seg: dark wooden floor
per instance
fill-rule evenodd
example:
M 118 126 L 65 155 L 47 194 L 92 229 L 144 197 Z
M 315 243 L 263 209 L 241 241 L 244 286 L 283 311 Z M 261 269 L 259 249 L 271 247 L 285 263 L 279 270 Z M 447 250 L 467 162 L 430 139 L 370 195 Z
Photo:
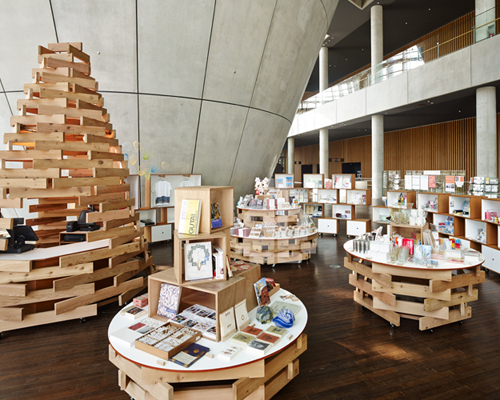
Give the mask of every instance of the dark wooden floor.
M 263 266 L 263 276 L 272 277 L 284 287 L 299 296 L 308 309 L 309 321 L 306 331 L 308 335 L 308 350 L 300 358 L 300 374 L 273 399 L 279 400 L 360 399 L 500 399 L 500 276 L 491 272 L 479 287 L 479 301 L 472 303 L 472 318 L 461 325 L 455 324 L 435 329 L 434 333 L 418 331 L 418 321 L 402 320 L 402 326 L 393 330 L 385 321 L 354 303 L 352 299 L 352 289 L 348 283 L 348 269 L 335 267 L 342 264 L 344 255 L 342 248 L 346 236 L 341 233 L 336 239 L 331 236 L 320 238 L 317 254 L 308 263 L 280 265 L 275 268 Z M 36 399 L 40 400 L 75 399 L 128 399 L 127 395 L 119 390 L 117 382 L 117 370 L 107 359 L 107 326 L 119 308 L 113 304 L 101 308 L 97 317 L 89 318 L 85 324 L 73 321 L 5 333 L 0 343 L 0 400 Z M 171 244 L 155 244 L 153 250 L 157 264 L 171 264 Z

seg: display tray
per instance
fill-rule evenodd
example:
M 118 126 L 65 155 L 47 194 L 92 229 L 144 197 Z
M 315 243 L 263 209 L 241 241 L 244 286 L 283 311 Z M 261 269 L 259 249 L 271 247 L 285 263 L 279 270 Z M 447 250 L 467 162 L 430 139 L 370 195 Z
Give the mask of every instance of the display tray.
M 410 262 L 405 262 L 401 264 L 397 262 L 389 262 L 376 258 L 368 258 L 367 254 L 354 252 L 353 247 L 353 239 L 344 244 L 344 250 L 351 255 L 358 258 L 384 265 L 401 268 L 425 270 L 451 270 L 468 269 L 476 267 L 480 265 L 484 262 L 484 257 L 480 252 L 479 255 L 478 262 L 469 264 L 459 261 L 447 261 L 439 259 L 433 259 L 439 263 L 435 266 L 429 267 Z
M 316 231 L 312 233 L 311 234 L 299 236 L 285 237 L 264 237 L 264 236 L 257 238 L 247 236 L 231 235 L 229 236 L 236 238 L 242 239 L 257 240 L 289 240 L 300 239 L 309 238 L 313 236 L 318 234 L 318 232 Z
M 253 208 L 237 206 L 237 209 L 241 210 L 252 211 L 283 211 L 298 210 L 302 208 L 300 206 L 296 207 L 282 208 L 271 209 L 263 208 Z
M 204 356 L 189 368 L 186 368 L 172 362 L 167 362 L 163 365 L 158 364 L 159 357 L 138 349 L 133 346 L 129 347 L 112 336 L 111 334 L 121 329 L 141 321 L 141 319 L 132 320 L 123 316 L 118 312 L 111 322 L 108 328 L 108 338 L 111 345 L 116 352 L 127 359 L 137 364 L 148 367 L 161 370 L 183 372 L 204 372 L 235 367 L 243 365 L 267 358 L 279 352 L 294 342 L 302 333 L 307 325 L 308 315 L 307 310 L 302 302 L 298 298 L 295 302 L 289 299 L 284 299 L 280 296 L 292 296 L 292 294 L 284 289 L 280 289 L 277 293 L 271 296 L 271 302 L 280 301 L 290 303 L 292 307 L 297 305 L 301 307 L 300 311 L 296 315 L 295 323 L 292 327 L 288 329 L 284 337 L 263 355 L 248 350 L 244 348 L 230 360 L 227 360 L 217 356 L 225 348 L 232 343 L 230 338 L 224 342 L 214 342 L 202 337 L 197 341 L 200 345 L 208 347 L 215 357 L 211 358 Z M 250 324 L 254 324 L 254 327 L 265 330 L 272 324 L 261 324 L 256 319 L 256 315 L 257 307 L 249 311 Z M 162 363 L 165 359 L 161 358 Z

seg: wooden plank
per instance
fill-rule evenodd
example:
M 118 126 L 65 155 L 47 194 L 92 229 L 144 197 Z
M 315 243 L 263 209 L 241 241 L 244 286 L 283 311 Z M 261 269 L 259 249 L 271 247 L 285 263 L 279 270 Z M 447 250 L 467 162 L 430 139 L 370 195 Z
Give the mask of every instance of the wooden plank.
M 17 283 L 48 279 L 55 279 L 70 276 L 89 273 L 93 272 L 93 263 L 86 263 L 64 268 L 60 268 L 59 266 L 51 267 L 37 268 L 28 273 L 10 272 L 0 272 L 0 283 L 4 284 L 9 283 Z
M 75 57 L 86 63 L 90 63 L 90 56 L 82 51 L 81 52 L 81 48 L 82 47 L 78 48 L 69 44 L 67 46 L 67 52 L 71 54 Z
M 104 212 L 112 210 L 117 210 L 122 209 L 126 207 L 131 207 L 135 205 L 135 199 L 127 199 L 129 200 L 125 200 L 113 202 L 107 202 L 101 203 L 99 204 L 99 208 L 100 212 Z M 96 179 L 112 179 L 110 178 L 93 178 Z M 121 179 L 122 178 L 116 177 L 117 179 Z
M 110 220 L 126 218 L 130 217 L 131 211 L 130 209 L 124 209 L 122 210 L 115 210 L 103 212 L 95 212 L 87 214 L 87 223 L 96 222 L 110 221 Z
M 34 178 L 28 179 L 0 179 L 0 187 L 5 188 L 11 188 L 9 187 L 18 188 L 40 188 L 38 189 L 48 188 L 48 179 L 38 179 Z
M 45 88 L 40 88 L 40 98 L 65 98 L 71 101 L 79 100 L 83 100 L 91 103 L 100 105 L 100 98 L 95 94 L 90 94 L 69 92 L 60 90 L 56 90 Z M 53 123 L 65 124 L 65 122 L 55 122 Z M 39 121 L 42 122 L 47 122 L 45 121 Z
M 118 302 L 119 306 L 123 306 L 128 302 L 135 297 L 141 292 L 148 287 L 148 283 L 147 279 L 144 279 L 143 285 L 138 287 L 131 290 L 129 290 L 123 293 L 118 296 Z
M 147 268 L 153 265 L 153 257 L 149 257 L 149 259 L 143 261 L 138 264 L 138 268 L 134 270 L 126 271 L 123 272 L 114 276 L 113 283 L 114 286 L 118 286 L 122 283 L 128 280 Z M 112 271 L 116 270 L 119 266 L 119 265 L 109 270 Z M 139 262 L 137 260 L 129 262 Z M 125 264 L 120 264 L 121 266 Z
M 127 282 L 117 287 L 112 286 L 104 289 L 97 290 L 94 294 L 85 295 L 55 303 L 56 316 L 66 312 L 71 311 L 81 306 L 97 302 L 106 298 L 111 297 L 116 295 L 141 286 L 144 284 L 144 279 L 140 277 Z
M 91 133 L 95 135 L 99 135 L 106 136 L 106 129 L 101 127 L 95 127 L 75 125 L 58 124 L 44 123 L 37 123 L 37 132 L 49 133 L 54 132 L 62 132 L 68 134 L 80 134 Z M 45 158 L 51 158 L 49 157 L 42 157 Z
M 61 141 L 65 138 L 63 133 L 40 133 L 36 132 L 32 133 L 31 132 L 27 133 L 23 133 L 19 134 L 15 133 L 4 133 L 4 144 L 11 142 L 18 145 L 29 143 L 34 143 L 35 140 L 40 141 L 48 140 L 49 141 Z M 33 148 L 33 145 L 29 146 Z
M 18 297 L 0 296 L 0 307 L 11 306 L 15 306 L 38 303 L 47 301 L 63 299 L 85 295 L 92 294 L 94 293 L 94 283 L 88 283 L 72 287 L 71 289 L 58 291 L 56 292 L 52 289 L 46 289 L 30 291 L 26 297 Z
M 0 263 L 0 271 L 5 272 L 10 272 L 8 271 L 17 272 L 30 272 L 32 269 L 32 262 L 29 260 L 1 260 Z
M 130 192 L 130 184 L 121 184 L 123 185 L 109 186 L 99 186 L 95 187 L 95 194 L 98 195 L 110 193 L 123 192 Z
M 109 150 L 109 145 L 105 143 L 96 143 L 74 142 L 68 142 L 46 141 L 35 141 L 35 150 L 44 150 L 59 149 L 65 151 L 71 151 L 86 152 L 92 150 L 105 152 Z
M 23 319 L 23 313 L 24 309 L 22 308 L 0 308 L 0 320 L 5 321 L 22 321 Z
M 96 241 L 107 238 L 113 238 L 118 237 L 127 236 L 131 234 L 136 233 L 135 226 L 131 225 L 131 226 L 118 227 L 107 231 L 103 230 L 99 230 L 91 232 L 88 232 L 87 237 L 87 241 L 90 242 Z
M 120 153 L 101 152 L 97 151 L 89 151 L 89 159 L 93 160 L 94 159 L 111 159 L 117 161 L 123 161 L 124 159 L 124 155 Z
M 98 110 L 89 110 L 81 109 L 70 107 L 61 107 L 49 105 L 39 105 L 38 110 L 38 115 L 45 115 L 62 114 L 72 118 L 79 118 L 83 116 L 91 118 L 102 119 L 103 115 L 104 109 Z
M 60 267 L 64 268 L 73 267 L 77 265 L 111 257 L 137 251 L 140 249 L 140 243 L 130 243 L 111 249 L 107 248 L 89 251 L 82 253 L 78 253 L 64 256 L 60 257 Z
M 115 266 L 114 268 L 103 268 L 91 273 L 64 278 L 53 281 L 53 289 L 55 292 L 62 291 L 73 288 L 74 286 L 94 282 L 131 271 L 138 271 L 140 263 L 139 260 L 133 260 Z
M 118 139 L 113 138 L 109 137 L 98 136 L 91 134 L 85 134 L 84 137 L 84 141 L 87 143 L 107 143 L 112 146 L 117 146 L 119 143 Z
M 79 78 L 71 77 L 59 74 L 52 73 L 43 71 L 41 73 L 41 80 L 45 82 L 67 82 L 73 84 L 78 84 L 85 88 L 97 90 L 98 88 L 98 83 L 94 79 L 89 77 L 85 78 Z
M 140 216 L 138 213 L 128 218 L 112 220 L 110 221 L 105 221 L 103 225 L 103 229 L 106 231 L 114 228 L 120 226 L 130 223 L 134 223 L 138 221 Z
M 119 201 L 124 200 L 125 196 L 126 195 L 122 192 L 123 193 L 114 193 L 102 194 L 94 196 L 79 196 L 79 204 L 80 206 L 84 206 L 94 204 L 92 205 L 98 204 L 102 202 L 109 201 Z M 118 226 L 120 225 L 115 225 Z
M 66 46 L 70 45 L 77 49 L 81 51 L 82 49 L 82 42 L 66 42 L 62 43 L 49 43 L 47 47 L 50 50 L 54 52 L 62 52 L 67 51 L 68 47 Z
M 364 292 L 369 294 L 390 306 L 394 306 L 396 301 L 396 296 L 390 293 L 378 292 L 372 289 L 372 285 L 376 283 L 375 281 L 371 284 L 363 279 L 358 279 L 355 275 L 351 274 L 349 276 L 349 283 Z
M 70 85 L 67 83 L 62 82 L 56 83 L 44 83 L 37 82 L 33 83 L 27 83 L 23 85 L 24 89 L 23 89 L 25 94 L 27 94 L 29 89 L 31 90 L 35 93 L 39 93 L 42 88 L 49 89 L 66 91 L 70 91 Z
M 7 229 L 12 229 L 13 227 L 13 223 L 14 219 L 12 218 L 0 218 L 0 229 L 4 230 Z
M 124 263 L 137 256 L 142 255 L 140 254 L 145 252 L 142 248 L 141 250 L 130 253 L 127 253 L 122 255 L 110 257 L 108 261 L 108 266 L 109 268 L 113 268 L 120 264 Z
M 0 199 L 0 207 L 3 208 L 22 208 L 23 206 L 22 198 L 9 198 L 7 199 Z
M 43 218 L 37 218 L 29 219 L 25 220 L 25 224 L 29 226 L 32 226 L 45 225 L 57 222 L 63 222 L 63 220 L 65 225 L 66 221 L 66 217 L 45 217 Z
M 444 320 L 431 317 L 423 317 L 419 319 L 419 330 L 425 330 L 430 329 L 452 323 L 465 320 L 471 318 L 471 307 L 469 306 L 464 309 L 464 314 L 462 315 L 459 309 L 454 309 L 450 310 L 449 317 L 447 320 Z
M 23 321 L 19 322 L 10 321 L 8 322 L 2 322 L 2 331 L 8 331 L 23 328 L 53 323 L 63 321 L 88 317 L 97 315 L 97 305 L 93 304 L 88 306 L 81 307 L 71 312 L 60 315 L 56 315 L 54 310 L 25 315 Z
M 33 161 L 33 168 L 36 169 L 54 168 L 69 169 L 81 169 L 97 167 L 109 168 L 112 167 L 113 161 L 111 160 L 106 160 L 102 159 L 98 160 L 93 160 L 72 158 L 70 159 L 59 160 L 45 159 L 39 159 Z
M 88 75 L 91 73 L 90 65 L 85 63 L 80 63 L 70 62 L 62 60 L 48 58 L 43 60 L 43 68 L 70 68 Z
M 70 188 L 81 187 L 86 187 L 100 185 L 115 185 L 121 182 L 121 177 L 108 177 L 96 178 L 90 177 L 88 178 L 61 178 L 52 180 L 53 188 L 56 189 Z
M 127 236 L 116 237 L 111 239 L 110 238 L 109 247 L 110 249 L 114 248 L 122 244 L 130 242 L 137 238 L 143 234 L 143 227 L 142 229 L 135 232 Z
M 6 150 L 4 151 L 0 151 L 0 159 L 5 160 L 12 160 L 17 161 L 24 160 L 47 159 L 62 159 L 62 151 L 60 150 L 39 151 L 33 150 Z
M 102 177 L 107 176 L 105 177 L 111 176 L 128 177 L 130 173 L 128 168 L 93 168 L 93 173 L 94 177 Z
M 10 117 L 10 125 L 13 126 L 18 123 L 24 125 L 35 125 L 40 122 L 45 123 L 51 123 L 64 124 L 66 121 L 66 117 L 63 115 L 49 115 L 51 116 L 43 115 L 25 115 L 27 116 L 19 115 L 15 115 Z
M 7 296 L 24 297 L 28 294 L 27 284 L 0 284 L 0 296 Z
M 429 298 L 433 298 L 443 300 L 451 300 L 451 291 L 450 289 L 440 292 L 431 292 L 429 285 L 413 284 L 398 282 L 393 282 L 390 288 L 380 285 L 375 282 L 372 286 L 374 291 L 381 292 L 391 293 L 410 296 L 414 297 Z
M 68 107 L 68 99 L 45 99 L 35 98 L 29 99 L 17 99 L 17 108 L 20 112 L 24 107 L 26 110 L 33 109 L 37 109 L 41 105 L 45 105 L 61 107 Z M 19 133 L 21 132 L 16 132 Z
M 450 300 L 446 301 L 441 300 L 437 299 L 424 299 L 424 311 L 433 311 L 438 310 L 444 307 L 449 307 L 458 305 L 463 303 L 467 303 L 478 300 L 478 289 L 473 289 L 473 293 L 474 294 L 470 295 L 466 292 L 459 292 L 451 294 Z
M 374 307 L 372 298 L 365 297 L 359 292 L 355 290 L 353 295 L 354 301 L 368 309 L 382 318 L 386 320 L 396 326 L 400 326 L 400 315 L 394 311 L 386 310 L 379 309 Z
M 446 282 L 439 280 L 430 280 L 430 288 L 431 292 L 438 292 L 450 289 L 454 289 L 470 285 L 481 283 L 485 281 L 485 271 L 480 271 L 479 276 L 471 272 L 459 275 L 454 275 L 451 282 Z
M 373 307 L 377 309 L 385 310 L 389 310 L 405 314 L 415 315 L 422 316 L 430 316 L 434 318 L 441 319 L 449 319 L 449 308 L 444 308 L 433 311 L 424 311 L 424 304 L 422 303 L 413 302 L 400 300 L 396 300 L 396 306 L 389 306 L 382 302 L 376 298 L 373 298 Z
M 14 188 L 10 189 L 10 196 L 17 198 L 43 198 L 64 197 L 84 195 L 90 195 L 91 191 L 90 187 L 85 188 L 79 187 L 78 188 L 46 189 L 34 189 Z
M 372 268 L 360 263 L 350 262 L 346 256 L 344 259 L 344 267 L 349 269 L 360 274 L 378 282 L 383 285 L 390 287 L 392 281 L 392 277 L 387 274 L 377 274 L 373 272 Z
M 380 264 L 373 262 L 372 267 L 373 272 L 378 273 L 383 273 L 395 276 L 411 277 L 430 280 L 435 279 L 451 282 L 452 278 L 452 270 L 423 270 L 417 269 L 396 267 Z
M 0 178 L 6 178 L 14 180 L 37 180 L 36 178 L 60 178 L 60 170 L 56 168 L 44 169 L 45 170 L 28 169 L 16 168 L 14 169 L 0 169 Z M 9 186 L 12 187 L 25 187 L 23 186 Z M 41 181 L 46 181 L 46 179 L 38 179 Z M 29 187 L 36 188 L 36 186 L 31 186 Z M 7 187 L 6 185 L 2 187 Z

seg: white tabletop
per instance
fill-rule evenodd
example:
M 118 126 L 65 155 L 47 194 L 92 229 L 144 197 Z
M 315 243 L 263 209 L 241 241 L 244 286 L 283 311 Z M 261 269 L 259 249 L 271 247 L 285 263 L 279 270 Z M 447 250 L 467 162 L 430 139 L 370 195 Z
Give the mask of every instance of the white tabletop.
M 265 237 L 263 236 L 258 238 L 246 236 L 236 235 L 232 234 L 229 236 L 236 238 L 246 239 L 257 240 L 283 240 L 300 239 L 307 238 L 309 237 L 317 234 L 317 231 L 315 231 L 311 233 L 306 235 L 293 236 L 289 237 Z
M 239 366 L 268 357 L 287 347 L 297 339 L 304 330 L 307 324 L 308 314 L 304 305 L 300 300 L 294 301 L 288 299 L 282 300 L 280 296 L 290 295 L 291 293 L 281 288 L 278 292 L 271 297 L 271 302 L 277 301 L 281 301 L 301 306 L 301 310 L 297 313 L 294 325 L 288 329 L 285 335 L 262 356 L 252 352 L 244 348 L 230 360 L 226 360 L 216 355 L 229 345 L 235 344 L 228 339 L 226 342 L 216 342 L 203 338 L 196 342 L 211 349 L 210 352 L 214 353 L 215 357 L 211 359 L 205 355 L 189 368 L 185 368 L 168 360 L 163 367 L 157 363 L 157 360 L 164 360 L 140 350 L 137 350 L 134 346 L 130 347 L 124 345 L 114 338 L 111 333 L 123 328 L 140 322 L 142 318 L 133 320 L 123 316 L 119 313 L 114 317 L 109 326 L 108 331 L 108 338 L 111 345 L 119 354 L 135 363 L 145 366 L 168 371 L 197 372 L 209 371 Z M 257 307 L 249 312 L 250 324 L 255 324 L 255 327 L 265 330 L 272 324 L 261 324 L 255 319 Z M 291 339 L 288 338 L 292 335 Z
M 37 248 L 21 253 L 0 253 L 0 261 L 9 261 L 16 260 L 20 261 L 39 260 L 52 258 L 82 252 L 108 247 L 110 239 L 103 239 L 93 242 L 81 242 L 45 248 Z
M 380 264 L 397 267 L 410 269 L 431 270 L 451 270 L 466 269 L 473 268 L 480 265 L 484 262 L 484 257 L 480 252 L 479 254 L 478 263 L 467 263 L 456 261 L 452 262 L 443 260 L 437 260 L 439 265 L 435 266 L 427 266 L 418 264 L 411 262 L 405 262 L 401 264 L 396 262 L 387 262 L 386 258 L 385 260 L 374 258 L 368 258 L 366 254 L 354 252 L 353 248 L 353 244 L 354 240 L 350 240 L 344 244 L 344 250 L 357 258 L 359 258 Z
M 285 211 L 298 210 L 302 208 L 298 206 L 297 207 L 279 208 L 274 209 L 260 208 L 253 208 L 247 207 L 237 206 L 237 209 L 251 211 Z

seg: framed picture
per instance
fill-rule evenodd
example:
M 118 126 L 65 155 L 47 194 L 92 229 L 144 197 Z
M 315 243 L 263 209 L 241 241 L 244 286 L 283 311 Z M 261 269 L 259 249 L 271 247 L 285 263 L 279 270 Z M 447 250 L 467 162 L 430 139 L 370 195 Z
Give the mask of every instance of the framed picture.
M 184 246 L 184 272 L 186 281 L 191 280 L 209 279 L 213 278 L 212 246 L 212 244 L 209 240 L 208 242 L 204 242 L 186 243 Z
M 294 186 L 294 175 L 292 174 L 275 174 L 275 187 L 277 188 L 288 189 L 292 189 Z
M 306 188 L 324 188 L 324 174 L 304 174 L 303 177 L 303 187 Z

